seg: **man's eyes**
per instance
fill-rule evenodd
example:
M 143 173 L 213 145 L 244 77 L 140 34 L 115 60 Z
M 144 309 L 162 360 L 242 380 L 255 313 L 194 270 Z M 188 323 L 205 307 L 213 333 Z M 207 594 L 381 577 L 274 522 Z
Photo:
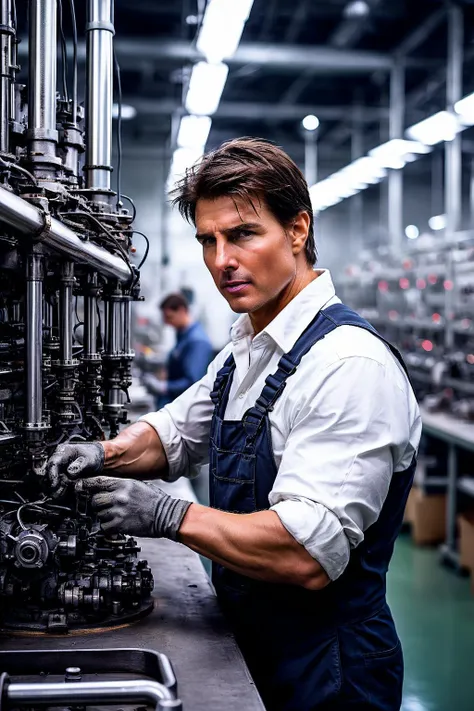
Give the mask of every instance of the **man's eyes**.
M 255 233 L 250 230 L 239 230 L 229 234 L 229 241 L 235 241 L 252 237 Z M 198 238 L 198 240 L 202 246 L 213 246 L 216 242 L 216 238 L 213 236 L 209 236 L 207 237 L 202 237 Z

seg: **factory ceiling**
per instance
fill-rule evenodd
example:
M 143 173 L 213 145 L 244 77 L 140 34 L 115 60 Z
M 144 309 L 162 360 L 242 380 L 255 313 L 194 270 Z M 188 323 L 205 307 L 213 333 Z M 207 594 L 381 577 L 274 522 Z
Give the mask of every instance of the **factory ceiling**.
M 446 2 L 442 0 L 255 0 L 238 51 L 229 62 L 229 74 L 219 108 L 214 118 L 208 145 L 213 147 L 227 138 L 239 135 L 258 135 L 276 141 L 290 149 L 296 160 L 302 161 L 301 119 L 310 112 L 320 118 L 320 144 L 325 146 L 321 158 L 338 160 L 341 153 L 350 154 L 350 140 L 354 125 L 362 126 L 364 150 L 388 136 L 388 116 L 390 72 L 394 62 L 406 52 L 407 125 L 445 107 L 445 87 L 447 43 Z M 163 145 L 169 138 L 174 119 L 182 110 L 183 95 L 193 62 L 200 58 L 194 43 L 207 0 L 115 0 L 116 54 L 121 67 L 124 102 L 137 108 L 137 117 L 123 125 L 127 141 L 149 145 Z M 465 94 L 474 90 L 470 69 L 474 61 L 474 0 L 465 0 L 460 3 L 464 10 Z M 83 3 L 76 2 L 78 25 L 83 28 L 85 21 Z M 79 45 L 79 58 L 85 55 L 84 46 Z M 66 35 L 68 17 L 65 11 Z

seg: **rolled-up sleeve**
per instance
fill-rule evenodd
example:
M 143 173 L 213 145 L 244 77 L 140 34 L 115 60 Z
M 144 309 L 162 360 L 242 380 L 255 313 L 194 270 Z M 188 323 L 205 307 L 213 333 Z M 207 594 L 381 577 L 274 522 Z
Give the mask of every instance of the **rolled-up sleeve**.
M 406 413 L 406 393 L 389 381 L 384 365 L 368 357 L 356 356 L 338 360 L 312 378 L 295 414 L 269 502 L 285 527 L 321 565 L 333 581 L 340 576 L 349 562 L 350 550 L 360 544 L 364 537 L 364 531 L 377 520 L 388 492 L 394 468 L 392 449 L 397 443 L 409 440 L 409 425 Z
M 182 476 L 192 477 L 196 474 L 200 465 L 207 463 L 208 459 L 209 436 L 214 405 L 210 397 L 217 373 L 222 366 L 230 351 L 230 346 L 220 352 L 211 363 L 205 376 L 189 388 L 171 403 L 158 411 L 149 413 L 140 417 L 139 421 L 146 422 L 155 429 L 163 445 L 169 465 L 169 480 L 173 481 Z

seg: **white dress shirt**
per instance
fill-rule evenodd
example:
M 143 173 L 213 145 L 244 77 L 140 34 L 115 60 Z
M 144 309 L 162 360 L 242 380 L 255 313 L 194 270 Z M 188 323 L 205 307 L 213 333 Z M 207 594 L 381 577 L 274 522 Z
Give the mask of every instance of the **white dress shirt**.
M 382 341 L 364 329 L 352 326 L 340 326 L 314 345 L 302 359 L 296 373 L 288 378 L 286 387 L 269 416 L 274 456 L 278 471 L 269 499 L 270 509 L 276 512 L 284 526 L 322 566 L 333 581 L 341 574 L 349 561 L 350 550 L 360 544 L 368 527 L 377 520 L 388 492 L 391 478 L 408 467 L 418 447 L 421 433 L 421 417 L 415 397 L 403 369 Z M 205 377 L 160 411 L 140 418 L 154 427 L 161 439 L 168 459 L 171 479 L 192 475 L 196 467 L 207 462 L 210 427 L 213 410 L 210 395 L 217 373 L 230 353 L 234 356 L 236 367 L 225 415 L 225 420 L 240 420 L 247 409 L 254 405 L 263 388 L 266 376 L 276 370 L 280 356 L 289 351 L 320 309 L 339 302 L 328 270 L 318 270 L 318 276 L 289 303 L 266 328 L 255 336 L 247 314 L 240 316 L 231 329 L 232 342 L 222 350 L 211 364 Z

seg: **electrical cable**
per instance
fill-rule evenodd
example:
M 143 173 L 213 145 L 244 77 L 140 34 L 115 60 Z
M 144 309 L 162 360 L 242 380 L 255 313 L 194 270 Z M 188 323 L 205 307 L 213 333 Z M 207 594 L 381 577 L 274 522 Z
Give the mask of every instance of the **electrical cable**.
M 17 164 L 6 161 L 2 158 L 0 158 L 0 165 L 2 165 L 10 170 L 16 170 L 21 173 L 25 175 L 28 179 L 32 181 L 34 185 L 37 185 L 37 181 L 35 177 L 27 170 L 21 166 L 17 165 Z
M 138 270 L 142 267 L 146 260 L 147 259 L 150 247 L 150 242 L 148 237 L 142 232 L 138 230 L 131 230 L 131 233 L 140 235 L 145 239 L 146 243 L 146 247 L 145 252 L 138 266 L 137 267 Z
M 122 199 L 125 199 L 129 201 L 132 207 L 133 211 L 132 222 L 135 220 L 136 216 L 136 207 L 134 201 L 128 196 L 122 193 L 121 196 Z
M 77 118 L 78 94 L 78 41 L 77 26 L 74 0 L 69 0 L 73 37 L 73 78 L 72 101 L 72 119 L 74 124 L 76 124 Z
M 66 40 L 64 32 L 63 21 L 63 11 L 62 0 L 57 0 L 58 15 L 58 19 L 60 35 L 61 52 L 62 60 L 61 62 L 62 66 L 62 75 L 63 95 L 66 102 L 69 100 L 68 94 L 67 79 L 67 49 Z
M 118 107 L 117 122 L 117 202 L 116 204 L 118 210 L 121 206 L 121 176 L 122 154 L 122 92 L 120 67 L 117 58 L 115 50 L 113 52 L 113 57 L 116 77 L 117 91 L 117 103 Z

